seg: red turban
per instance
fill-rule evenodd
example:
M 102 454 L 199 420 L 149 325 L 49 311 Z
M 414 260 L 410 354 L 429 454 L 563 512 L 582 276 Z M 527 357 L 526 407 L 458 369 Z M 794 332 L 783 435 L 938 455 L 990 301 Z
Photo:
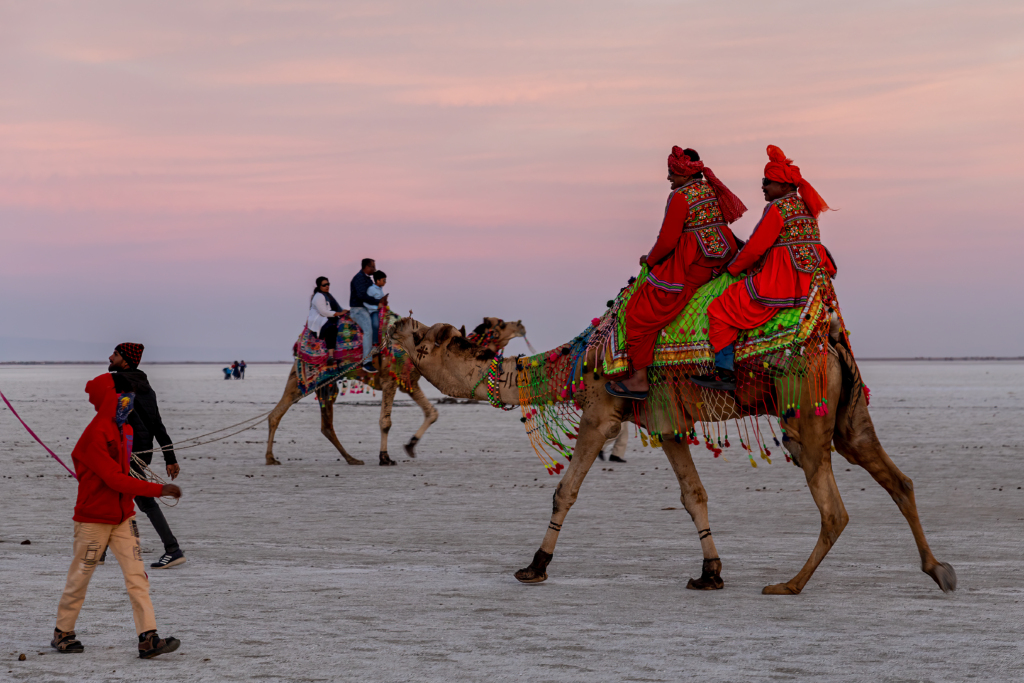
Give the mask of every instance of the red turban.
M 679 146 L 674 146 L 668 158 L 668 169 L 672 174 L 682 176 L 690 176 L 702 171 L 715 193 L 725 222 L 731 224 L 746 212 L 747 208 L 737 196 L 728 189 L 702 161 L 693 161 Z
M 129 365 L 133 369 L 137 368 L 140 362 L 144 348 L 143 344 L 126 342 L 116 345 L 115 350 Z
M 788 183 L 797 186 L 801 198 L 807 206 L 812 215 L 817 218 L 824 211 L 830 209 L 823 199 L 807 181 L 802 177 L 799 167 L 793 164 L 792 159 L 787 158 L 783 151 L 775 145 L 768 145 L 767 150 L 769 160 L 764 169 L 764 177 L 775 182 Z

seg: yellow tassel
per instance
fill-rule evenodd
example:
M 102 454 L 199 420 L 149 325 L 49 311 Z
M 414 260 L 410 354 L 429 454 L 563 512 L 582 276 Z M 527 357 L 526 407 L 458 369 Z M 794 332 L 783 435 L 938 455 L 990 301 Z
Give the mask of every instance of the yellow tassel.
M 642 432 L 641 431 L 640 435 L 642 443 L 644 447 L 648 446 L 648 441 L 646 435 Z

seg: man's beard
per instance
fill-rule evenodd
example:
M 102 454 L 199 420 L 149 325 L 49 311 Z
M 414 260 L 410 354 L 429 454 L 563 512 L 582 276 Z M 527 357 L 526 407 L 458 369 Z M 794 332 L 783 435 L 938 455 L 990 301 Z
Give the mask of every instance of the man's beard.
M 110 364 L 108 367 L 108 372 L 112 372 L 121 369 L 113 364 Z

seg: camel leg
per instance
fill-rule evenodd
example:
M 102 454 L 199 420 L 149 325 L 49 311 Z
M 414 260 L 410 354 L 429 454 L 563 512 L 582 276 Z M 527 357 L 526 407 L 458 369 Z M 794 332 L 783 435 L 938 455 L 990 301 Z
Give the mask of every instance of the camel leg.
M 425 395 L 416 380 L 413 384 L 410 394 L 411 398 L 420 406 L 424 414 L 424 421 L 418 430 L 410 440 L 404 447 L 407 454 L 410 458 L 416 458 L 415 448 L 417 444 L 432 424 L 438 420 L 438 412 L 434 406 Z
M 349 465 L 364 465 L 363 461 L 355 458 L 348 453 L 337 437 L 333 425 L 334 405 L 334 401 L 320 401 L 321 413 L 321 433 L 333 444 Z
M 788 582 L 766 586 L 761 593 L 768 595 L 792 595 L 799 594 L 820 563 L 837 540 L 848 522 L 849 517 L 838 491 L 831 464 L 831 417 L 805 417 L 799 424 L 800 444 L 800 464 L 821 517 L 821 527 L 818 540 L 809 558 L 798 574 Z
M 690 579 L 686 588 L 696 590 L 716 590 L 725 587 L 720 575 L 722 566 L 710 529 L 707 506 L 708 498 L 691 457 L 687 443 L 677 443 L 671 439 L 663 442 L 663 448 L 676 475 L 681 491 L 681 501 L 696 526 L 703 554 L 702 573 L 700 579 Z
M 269 432 L 266 453 L 266 465 L 278 465 L 282 464 L 273 456 L 273 448 L 274 438 L 281 419 L 291 406 L 301 395 L 299 390 L 295 366 L 294 363 L 287 380 L 285 390 L 281 399 L 268 418 Z
M 381 434 L 381 442 L 379 456 L 379 465 L 384 466 L 398 465 L 395 461 L 390 458 L 388 452 L 388 436 L 392 423 L 391 416 L 397 383 L 387 370 L 382 364 L 380 371 L 382 393 L 379 423 Z
M 516 572 L 514 577 L 522 583 L 540 583 L 547 579 L 546 569 L 552 558 L 555 545 L 565 518 L 578 496 L 579 490 L 586 475 L 606 441 L 617 436 L 621 423 L 608 420 L 602 422 L 584 413 L 581 423 L 571 461 L 553 495 L 553 511 L 548 527 L 540 548 L 536 552 L 531 565 Z

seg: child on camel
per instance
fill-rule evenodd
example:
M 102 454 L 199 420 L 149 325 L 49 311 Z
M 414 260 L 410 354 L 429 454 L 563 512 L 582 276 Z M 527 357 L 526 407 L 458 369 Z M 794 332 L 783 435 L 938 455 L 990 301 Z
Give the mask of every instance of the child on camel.
M 367 289 L 367 294 L 371 297 L 380 300 L 384 298 L 383 288 L 386 284 L 386 274 L 382 271 L 377 270 L 372 276 L 375 283 Z M 367 303 L 364 307 L 370 312 L 373 340 L 373 345 L 379 347 L 380 341 L 380 333 L 379 306 Z
M 733 350 L 739 331 L 754 329 L 766 323 L 783 308 L 801 307 L 806 304 L 814 272 L 821 267 L 833 278 L 837 272 L 831 256 L 821 243 L 817 218 L 830 207 L 802 176 L 799 168 L 776 146 L 770 145 L 766 148 L 769 160 L 764 169 L 762 188 L 767 205 L 763 215 L 743 248 L 728 266 L 728 272 L 734 276 L 746 271 L 746 279 L 729 286 L 708 308 L 710 341 L 716 354 L 714 375 L 694 377 L 693 381 L 700 386 L 723 390 L 735 390 Z
M 78 485 L 77 501 L 74 510 L 73 558 L 67 576 L 66 585 L 58 607 L 57 619 L 51 646 L 63 653 L 81 653 L 85 647 L 76 639 L 75 626 L 91 578 L 100 556 L 108 545 L 115 554 L 124 577 L 137 631 L 139 658 L 149 658 L 176 650 L 181 643 L 174 637 L 163 639 L 158 636 L 147 576 L 142 560 L 135 517 L 134 500 L 135 496 L 181 498 L 181 489 L 175 485 L 163 485 L 138 479 L 130 475 L 130 459 L 133 437 L 132 427 L 125 423 L 133 407 L 134 393 L 119 393 L 113 375 L 105 373 L 88 382 L 85 389 L 97 413 L 78 441 L 72 453 Z
M 641 267 L 646 263 L 649 269 L 647 278 L 632 295 L 626 307 L 626 348 L 633 374 L 625 380 L 608 382 L 605 389 L 613 396 L 635 400 L 646 400 L 650 388 L 646 369 L 653 363 L 655 343 L 661 330 L 681 313 L 698 288 L 720 274 L 737 250 L 736 240 L 728 225 L 738 219 L 747 208 L 704 164 L 695 150 L 674 147 L 668 158 L 668 177 L 672 191 L 669 197 L 662 226 L 656 243 L 647 255 L 640 258 Z

